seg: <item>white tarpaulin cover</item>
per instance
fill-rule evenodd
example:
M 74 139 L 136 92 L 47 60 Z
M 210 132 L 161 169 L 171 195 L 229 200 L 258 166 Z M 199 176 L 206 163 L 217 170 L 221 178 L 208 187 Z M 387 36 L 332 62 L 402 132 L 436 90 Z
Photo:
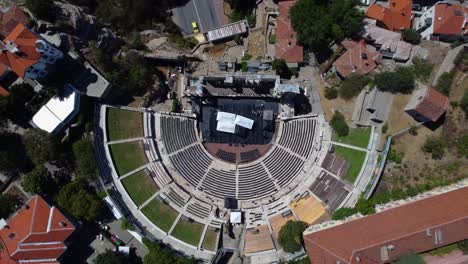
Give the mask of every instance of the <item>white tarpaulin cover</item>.
M 218 121 L 217 126 L 217 130 L 223 132 L 231 133 L 235 133 L 235 128 L 236 126 L 234 122 L 230 122 Z
M 235 119 L 235 124 L 241 126 L 245 128 L 252 129 L 254 122 L 254 120 L 238 115 L 237 115 Z
M 230 215 L 230 222 L 234 224 L 238 224 L 242 223 L 242 213 L 240 212 L 231 212 Z
M 217 114 L 217 121 L 225 122 L 229 122 L 234 123 L 236 118 L 236 116 L 235 114 L 226 112 L 218 111 Z

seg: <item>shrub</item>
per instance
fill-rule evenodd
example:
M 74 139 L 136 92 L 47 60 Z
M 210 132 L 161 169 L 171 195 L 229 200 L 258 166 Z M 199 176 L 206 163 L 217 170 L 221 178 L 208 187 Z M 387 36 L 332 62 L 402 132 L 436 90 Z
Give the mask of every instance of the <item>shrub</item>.
M 412 69 L 409 67 L 397 66 L 393 72 L 383 72 L 375 75 L 374 79 L 376 84 L 379 89 L 383 91 L 387 91 L 393 93 L 411 93 L 415 87 L 415 78 Z
M 455 141 L 457 149 L 458 155 L 463 157 L 468 158 L 468 134 L 465 134 L 456 139 Z
M 468 91 L 465 91 L 463 96 L 459 104 L 461 108 L 464 112 L 465 113 L 465 117 L 468 118 Z
M 357 213 L 359 212 L 354 208 L 351 208 L 343 207 L 337 210 L 336 210 L 332 217 L 332 220 L 342 220 L 348 217 Z
M 121 221 L 121 228 L 125 230 L 129 230 L 133 231 L 134 230 L 134 226 L 129 222 L 127 218 L 122 218 Z
M 169 36 L 169 41 L 175 44 L 177 47 L 187 49 L 191 49 L 195 47 L 198 43 L 198 41 L 196 38 L 192 37 L 184 37 L 180 35 L 176 35 L 174 34 Z
M 468 254 L 468 239 L 466 239 L 457 243 L 460 250 L 462 250 L 465 255 Z
M 347 136 L 349 132 L 349 128 L 346 122 L 344 117 L 339 111 L 335 111 L 335 112 L 330 122 L 330 124 L 333 129 L 339 136 L 344 137 L 342 136 Z
M 455 75 L 455 71 L 453 69 L 452 71 L 443 73 L 439 78 L 439 79 L 436 85 L 435 89 L 441 93 L 448 96 L 450 92 L 451 84 L 452 86 L 453 79 Z
M 293 253 L 298 251 L 301 249 L 302 241 L 302 235 L 303 231 L 307 228 L 307 223 L 300 221 L 288 221 L 285 225 L 280 228 L 279 237 L 278 241 L 282 248 L 287 252 Z
M 172 101 L 171 108 L 171 112 L 179 112 L 180 108 L 179 110 L 179 102 L 177 98 L 174 98 Z
M 430 77 L 432 73 L 434 66 L 433 64 L 432 64 L 427 60 L 421 58 L 421 57 L 418 56 L 413 59 L 413 72 L 416 78 L 423 81 L 427 81 Z
M 388 154 L 387 159 L 391 161 L 396 163 L 397 164 L 401 164 L 403 158 L 402 154 L 397 153 L 395 150 L 390 150 Z
M 421 41 L 421 36 L 416 30 L 412 29 L 404 29 L 401 31 L 403 40 L 414 45 L 416 45 L 420 43 Z
M 382 127 L 382 133 L 385 134 L 388 130 L 388 125 L 386 122 Z
M 325 91 L 325 97 L 330 100 L 334 99 L 338 97 L 338 90 L 334 87 L 330 87 L 332 88 L 326 88 Z
M 356 75 L 358 74 L 353 74 L 348 77 L 348 78 L 341 82 L 339 89 L 339 93 L 340 97 L 346 100 L 349 100 L 354 97 L 358 95 L 365 87 L 369 82 L 370 78 L 366 76 Z
M 428 138 L 423 146 L 423 151 L 427 153 L 430 153 L 433 159 L 440 159 L 444 156 L 445 152 L 446 143 L 443 139 L 437 138 Z
M 270 33 L 269 38 L 269 44 L 275 44 L 276 42 L 276 35 L 272 33 Z
M 409 134 L 415 136 L 418 134 L 417 127 L 415 126 L 411 126 L 409 130 Z

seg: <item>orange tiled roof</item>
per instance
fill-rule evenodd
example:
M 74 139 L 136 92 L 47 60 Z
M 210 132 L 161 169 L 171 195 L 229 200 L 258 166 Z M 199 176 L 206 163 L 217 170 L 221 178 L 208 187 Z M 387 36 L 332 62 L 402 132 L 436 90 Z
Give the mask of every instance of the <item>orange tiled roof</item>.
M 10 52 L 7 50 L 2 50 L 0 57 L 0 62 L 12 69 L 18 76 L 24 78 L 26 70 L 30 67 L 38 62 L 41 56 L 41 55 L 36 49 L 36 44 L 35 44 L 38 39 L 39 38 L 22 24 L 18 24 L 9 35 L 4 39 L 4 43 L 11 42 L 16 44 L 19 52 L 15 53 Z
M 276 26 L 275 33 L 276 37 L 275 48 L 275 54 L 277 58 L 282 58 L 288 63 L 296 63 L 303 62 L 303 47 L 297 43 L 297 34 L 292 27 L 289 18 L 289 10 L 296 1 L 283 1 L 278 3 L 279 13 L 276 22 Z
M 362 74 L 366 74 L 370 72 L 377 67 L 377 63 L 380 63 L 381 59 L 381 54 L 378 52 L 372 52 L 367 49 L 366 45 L 364 40 L 357 42 L 346 40 L 341 43 L 348 50 L 332 64 L 338 73 L 344 78 L 348 77 L 352 73 Z
M 429 87 L 426 92 L 425 96 L 423 98 L 418 104 L 415 110 L 420 114 L 434 122 L 435 122 L 447 111 L 449 104 L 449 98 L 439 92 L 433 88 Z
M 387 29 L 392 30 L 409 29 L 411 26 L 412 12 L 412 0 L 391 0 L 388 8 L 377 4 L 374 4 L 369 7 L 367 11 L 367 17 L 374 19 L 384 24 Z
M 27 18 L 25 14 L 22 9 L 15 5 L 14 6 L 10 8 L 5 12 L 1 12 L 0 10 L 0 34 L 4 36 L 8 35 L 16 26 L 19 23 L 26 24 L 27 22 Z
M 3 264 L 5 256 L 9 256 L 10 261 L 25 261 L 49 259 L 57 259 L 66 249 L 64 241 L 74 232 L 75 228 L 71 222 L 56 208 L 51 206 L 39 196 L 34 196 L 27 204 L 27 206 L 16 213 L 9 222 L 7 227 L 0 230 L 0 242 L 3 243 L 5 250 L 4 256 L 0 256 L 1 264 Z
M 468 238 L 468 186 L 460 189 L 412 202 L 368 216 L 354 220 L 332 227 L 304 235 L 304 242 L 312 263 L 335 264 L 339 261 L 343 264 L 363 264 L 388 263 L 411 251 L 419 253 L 450 244 Z M 384 261 L 381 256 L 388 252 L 388 260 Z
M 435 11 L 434 23 L 434 27 L 433 34 L 450 35 L 460 35 L 467 34 L 468 32 L 464 32 L 465 17 L 468 12 L 468 8 L 464 8 L 460 5 L 453 5 L 445 3 L 436 4 Z

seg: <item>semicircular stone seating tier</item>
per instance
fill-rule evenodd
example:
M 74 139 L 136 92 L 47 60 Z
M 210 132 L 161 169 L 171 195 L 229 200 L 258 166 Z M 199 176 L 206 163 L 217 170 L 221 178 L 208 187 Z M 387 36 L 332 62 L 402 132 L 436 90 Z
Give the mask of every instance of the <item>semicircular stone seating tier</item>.
M 234 166 L 223 161 L 215 158 L 205 150 L 201 142 L 197 140 L 195 119 L 181 116 L 161 115 L 159 119 L 159 123 L 161 139 L 170 161 L 173 166 L 183 179 L 195 188 L 205 193 L 221 199 L 231 197 L 241 200 L 251 200 L 263 198 L 271 195 L 288 186 L 301 172 L 313 149 L 317 123 L 316 118 L 308 117 L 281 122 L 279 137 L 265 156 L 255 161 Z

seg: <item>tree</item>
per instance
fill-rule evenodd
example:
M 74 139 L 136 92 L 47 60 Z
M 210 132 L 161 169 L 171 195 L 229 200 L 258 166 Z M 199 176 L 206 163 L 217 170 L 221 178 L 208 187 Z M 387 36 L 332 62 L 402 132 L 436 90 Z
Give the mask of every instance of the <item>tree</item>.
M 440 138 L 428 138 L 423 146 L 423 151 L 427 153 L 430 153 L 433 159 L 440 159 L 444 156 L 446 144 L 444 140 Z
M 17 134 L 4 132 L 0 134 L 0 172 L 4 172 L 9 171 L 16 169 L 20 169 L 27 165 L 29 160 L 26 156 L 25 149 L 21 137 Z
M 55 11 L 56 7 L 53 1 L 47 0 L 26 0 L 26 6 L 37 18 L 45 20 L 53 21 L 55 18 Z
M 25 132 L 24 137 L 24 143 L 26 147 L 26 151 L 33 162 L 37 165 L 56 160 L 58 153 L 58 142 L 56 138 L 52 135 L 43 130 L 37 129 L 30 129 Z
M 435 89 L 441 93 L 447 96 L 449 95 L 452 83 L 456 72 L 453 70 L 449 72 L 444 72 L 439 78 L 436 85 Z
M 24 190 L 30 193 L 44 195 L 50 195 L 54 193 L 56 189 L 57 184 L 48 170 L 42 165 L 38 165 L 30 172 L 24 175 L 22 179 L 21 184 Z
M 357 213 L 358 211 L 354 208 L 343 207 L 337 210 L 336 210 L 332 217 L 332 220 L 341 220 L 346 218 Z
M 411 93 L 415 87 L 415 78 L 413 72 L 410 67 L 397 66 L 393 72 L 383 72 L 375 75 L 374 79 L 377 86 L 379 90 L 386 91 L 393 93 Z
M 286 63 L 284 59 L 274 59 L 272 63 L 272 69 L 276 71 L 276 74 L 280 76 L 282 78 L 288 79 L 291 78 L 292 74 L 291 70 L 289 68 Z
M 370 79 L 369 77 L 356 74 L 351 74 L 348 78 L 341 82 L 339 89 L 339 93 L 340 97 L 346 100 L 349 100 L 358 95 L 365 87 L 368 83 L 369 83 Z
M 432 73 L 434 66 L 434 65 L 429 62 L 429 61 L 418 56 L 416 56 L 413 60 L 413 70 L 414 76 L 418 79 L 422 81 L 427 81 L 430 77 Z
M 94 261 L 95 264 L 138 264 L 142 263 L 141 259 L 133 254 L 129 256 L 127 256 L 119 252 L 115 251 L 107 250 L 107 251 L 98 255 Z
M 4 218 L 5 220 L 15 209 L 15 205 L 18 205 L 20 202 L 17 196 L 11 195 L 2 194 L 1 196 L 0 194 L 0 219 Z
M 464 94 L 461 100 L 459 106 L 460 104 L 461 109 L 464 111 L 466 119 L 467 117 L 468 119 L 468 90 L 465 90 Z
M 193 264 L 197 263 L 193 258 L 191 259 L 178 256 L 172 251 L 166 247 L 156 242 L 152 242 L 145 238 L 143 238 L 143 244 L 149 249 L 149 253 L 144 257 L 144 264 L 169 264 L 167 263 L 176 264 Z
M 281 246 L 284 250 L 284 251 L 292 253 L 296 252 L 300 250 L 302 246 L 302 234 L 307 227 L 307 223 L 300 221 L 289 221 L 284 225 L 282 226 L 279 233 L 279 237 L 278 241 Z
M 61 189 L 56 197 L 57 204 L 78 220 L 92 221 L 96 219 L 99 215 L 103 207 L 102 201 L 98 199 L 95 193 L 90 190 L 85 181 L 81 178 L 78 179 L 67 184 Z
M 335 111 L 335 112 L 330 122 L 330 124 L 333 129 L 339 136 L 344 137 L 342 136 L 347 136 L 349 132 L 349 128 L 346 122 L 344 117 L 339 111 Z
M 307 47 L 317 51 L 327 49 L 330 42 L 340 40 L 346 37 L 350 37 L 356 35 L 360 30 L 362 25 L 363 13 L 356 8 L 356 1 L 350 0 L 337 0 L 333 1 L 313 0 L 298 0 L 290 10 L 290 16 L 293 27 L 298 34 L 299 42 Z
M 416 45 L 420 44 L 421 40 L 421 36 L 420 33 L 413 29 L 405 29 L 401 30 L 403 40 L 414 45 Z
M 93 147 L 89 139 L 82 139 L 72 144 L 73 154 L 75 163 L 75 167 L 76 171 L 79 176 L 88 177 L 94 179 L 97 174 L 97 166 L 96 161 L 93 150 Z

